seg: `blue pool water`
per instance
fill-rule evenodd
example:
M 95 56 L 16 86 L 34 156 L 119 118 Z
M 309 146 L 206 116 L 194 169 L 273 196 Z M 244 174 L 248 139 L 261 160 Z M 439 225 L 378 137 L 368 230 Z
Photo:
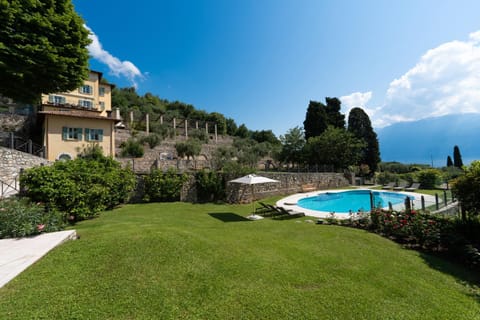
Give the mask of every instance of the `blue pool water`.
M 356 212 L 360 210 L 365 211 L 370 211 L 370 192 L 373 192 L 375 207 L 387 208 L 390 201 L 394 205 L 405 202 L 406 195 L 392 192 L 385 192 L 365 190 L 349 190 L 351 191 L 335 192 L 329 192 L 320 194 L 316 196 L 300 199 L 297 204 L 303 208 L 313 210 L 340 213 L 349 213 L 349 211 Z

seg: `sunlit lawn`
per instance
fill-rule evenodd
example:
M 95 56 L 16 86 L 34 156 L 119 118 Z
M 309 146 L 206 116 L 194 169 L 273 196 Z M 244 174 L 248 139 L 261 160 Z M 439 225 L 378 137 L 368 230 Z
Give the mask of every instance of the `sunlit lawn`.
M 476 275 L 441 260 L 404 249 L 388 240 L 361 230 L 308 223 L 307 219 L 246 221 L 241 217 L 247 215 L 251 205 L 196 205 L 183 203 L 130 205 L 105 213 L 100 218 L 78 224 L 75 228 L 82 238 L 63 244 L 0 290 L 0 319 L 470 319 L 480 319 L 480 300 L 478 290 L 468 285 L 480 280 Z

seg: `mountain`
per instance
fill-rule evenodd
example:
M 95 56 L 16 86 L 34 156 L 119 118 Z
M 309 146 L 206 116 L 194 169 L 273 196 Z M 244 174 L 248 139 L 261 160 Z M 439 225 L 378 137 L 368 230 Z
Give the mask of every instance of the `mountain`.
M 464 165 L 474 160 L 480 159 L 480 145 L 479 141 L 480 125 L 480 114 L 457 114 L 419 120 L 417 121 L 396 123 L 390 126 L 375 130 L 378 136 L 382 161 L 396 161 L 404 163 L 414 163 L 433 164 L 434 167 L 442 167 L 446 165 L 447 158 L 450 154 L 453 160 L 453 147 L 458 144 Z

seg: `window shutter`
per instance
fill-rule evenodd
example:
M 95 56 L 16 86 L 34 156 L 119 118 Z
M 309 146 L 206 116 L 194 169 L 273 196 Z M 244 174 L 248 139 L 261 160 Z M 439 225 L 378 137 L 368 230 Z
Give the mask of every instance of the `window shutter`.
M 82 128 L 77 128 L 75 129 L 76 131 L 77 138 L 80 142 L 82 139 L 82 130 L 83 132 Z
M 62 139 L 64 140 L 68 140 L 68 128 L 66 127 L 62 127 Z
M 98 132 L 98 141 L 101 142 L 103 141 L 103 129 L 99 129 Z
M 61 98 L 61 102 L 62 104 L 66 104 L 66 98 L 62 96 Z
M 54 96 L 53 95 L 49 95 L 48 100 L 50 103 L 54 103 Z
M 89 128 L 85 128 L 85 139 L 86 141 L 90 141 L 90 130 Z

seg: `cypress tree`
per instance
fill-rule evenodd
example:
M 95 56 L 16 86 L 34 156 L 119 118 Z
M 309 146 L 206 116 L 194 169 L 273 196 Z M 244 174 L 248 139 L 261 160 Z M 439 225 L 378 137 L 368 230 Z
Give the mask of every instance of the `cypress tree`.
M 451 167 L 453 166 L 453 162 L 451 157 L 449 155 L 447 158 L 447 167 Z
M 327 117 L 325 107 L 325 105 L 320 102 L 314 101 L 310 101 L 308 106 L 305 120 L 303 124 L 304 124 L 305 139 L 307 140 L 311 137 L 320 136 L 327 128 Z
M 353 108 L 350 112 L 348 119 L 348 131 L 352 133 L 357 137 L 365 141 L 366 145 L 361 150 L 362 154 L 360 160 L 358 164 L 367 164 L 369 167 L 372 173 L 376 171 L 378 167 L 378 163 L 380 162 L 380 156 L 379 145 L 377 135 L 374 131 L 372 127 L 371 122 L 367 114 L 360 108 Z
M 463 163 L 459 148 L 456 144 L 454 147 L 453 158 L 454 156 L 453 162 L 454 166 L 460 168 L 460 170 L 463 166 Z

